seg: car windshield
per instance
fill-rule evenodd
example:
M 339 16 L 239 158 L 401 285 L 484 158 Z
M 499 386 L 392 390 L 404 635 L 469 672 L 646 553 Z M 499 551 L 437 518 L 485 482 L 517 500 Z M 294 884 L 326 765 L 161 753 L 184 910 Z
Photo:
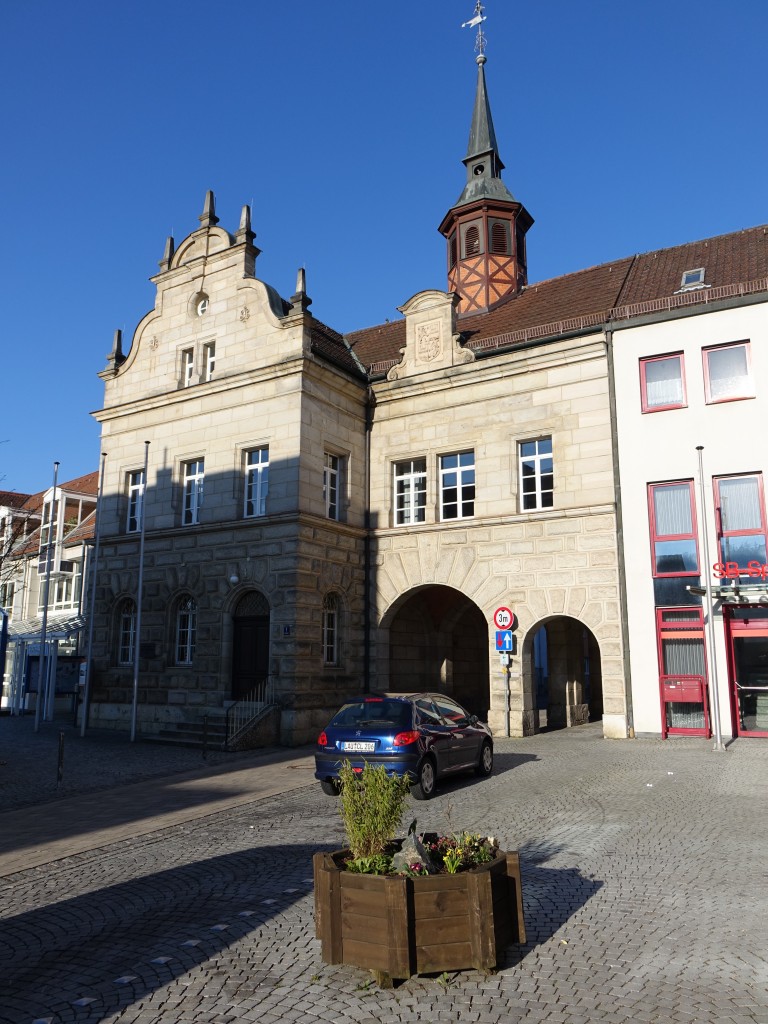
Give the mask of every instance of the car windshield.
M 376 730 L 381 727 L 405 730 L 412 728 L 412 707 L 409 702 L 398 700 L 377 699 L 345 704 L 329 724 L 334 727 L 365 728 Z

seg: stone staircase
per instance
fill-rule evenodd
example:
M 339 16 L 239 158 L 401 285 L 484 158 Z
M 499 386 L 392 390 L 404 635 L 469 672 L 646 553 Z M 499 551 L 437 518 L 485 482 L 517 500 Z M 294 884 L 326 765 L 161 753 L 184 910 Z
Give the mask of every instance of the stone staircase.
M 198 718 L 168 724 L 156 734 L 152 736 L 152 740 L 168 744 L 220 750 L 226 749 L 227 729 L 227 722 L 225 712 L 210 712 L 205 720 L 202 715 Z

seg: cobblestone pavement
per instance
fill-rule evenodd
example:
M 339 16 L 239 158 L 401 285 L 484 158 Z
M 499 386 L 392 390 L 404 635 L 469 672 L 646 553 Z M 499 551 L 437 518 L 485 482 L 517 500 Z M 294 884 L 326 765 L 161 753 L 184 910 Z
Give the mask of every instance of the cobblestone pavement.
M 208 1024 L 336 1021 L 363 1024 L 421 1021 L 534 1022 L 623 1022 L 768 1024 L 767 891 L 768 853 L 766 814 L 768 743 L 741 740 L 719 754 L 704 740 L 610 742 L 594 726 L 548 735 L 497 741 L 496 768 L 491 779 L 454 781 L 442 787 L 434 801 L 413 805 L 422 829 L 472 829 L 497 835 L 503 847 L 521 850 L 528 944 L 508 949 L 497 973 L 487 977 L 474 971 L 410 980 L 389 991 L 378 990 L 363 970 L 322 964 L 313 924 L 311 855 L 341 845 L 342 833 L 335 803 L 314 784 L 0 878 L 0 1021 L 4 1024 L 96 1024 Z

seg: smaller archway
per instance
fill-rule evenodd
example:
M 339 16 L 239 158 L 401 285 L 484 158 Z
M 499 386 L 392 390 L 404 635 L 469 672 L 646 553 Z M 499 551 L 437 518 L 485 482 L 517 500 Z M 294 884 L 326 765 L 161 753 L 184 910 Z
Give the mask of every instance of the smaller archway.
M 565 616 L 556 616 L 538 623 L 526 636 L 524 648 L 526 687 L 530 694 L 534 731 L 558 729 L 600 720 L 603 714 L 601 661 L 598 642 L 590 630 L 578 620 Z
M 256 591 L 249 591 L 240 598 L 233 612 L 232 680 L 231 695 L 234 701 L 247 699 L 261 686 L 266 683 L 269 672 L 269 631 L 270 611 L 268 602 L 262 594 Z

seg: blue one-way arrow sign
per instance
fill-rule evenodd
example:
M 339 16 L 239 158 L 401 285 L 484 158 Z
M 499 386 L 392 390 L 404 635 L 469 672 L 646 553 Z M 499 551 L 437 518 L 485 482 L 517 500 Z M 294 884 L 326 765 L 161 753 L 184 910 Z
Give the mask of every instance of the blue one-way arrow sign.
M 514 649 L 514 638 L 512 630 L 501 630 L 496 632 L 496 650 L 502 652 L 512 652 Z

